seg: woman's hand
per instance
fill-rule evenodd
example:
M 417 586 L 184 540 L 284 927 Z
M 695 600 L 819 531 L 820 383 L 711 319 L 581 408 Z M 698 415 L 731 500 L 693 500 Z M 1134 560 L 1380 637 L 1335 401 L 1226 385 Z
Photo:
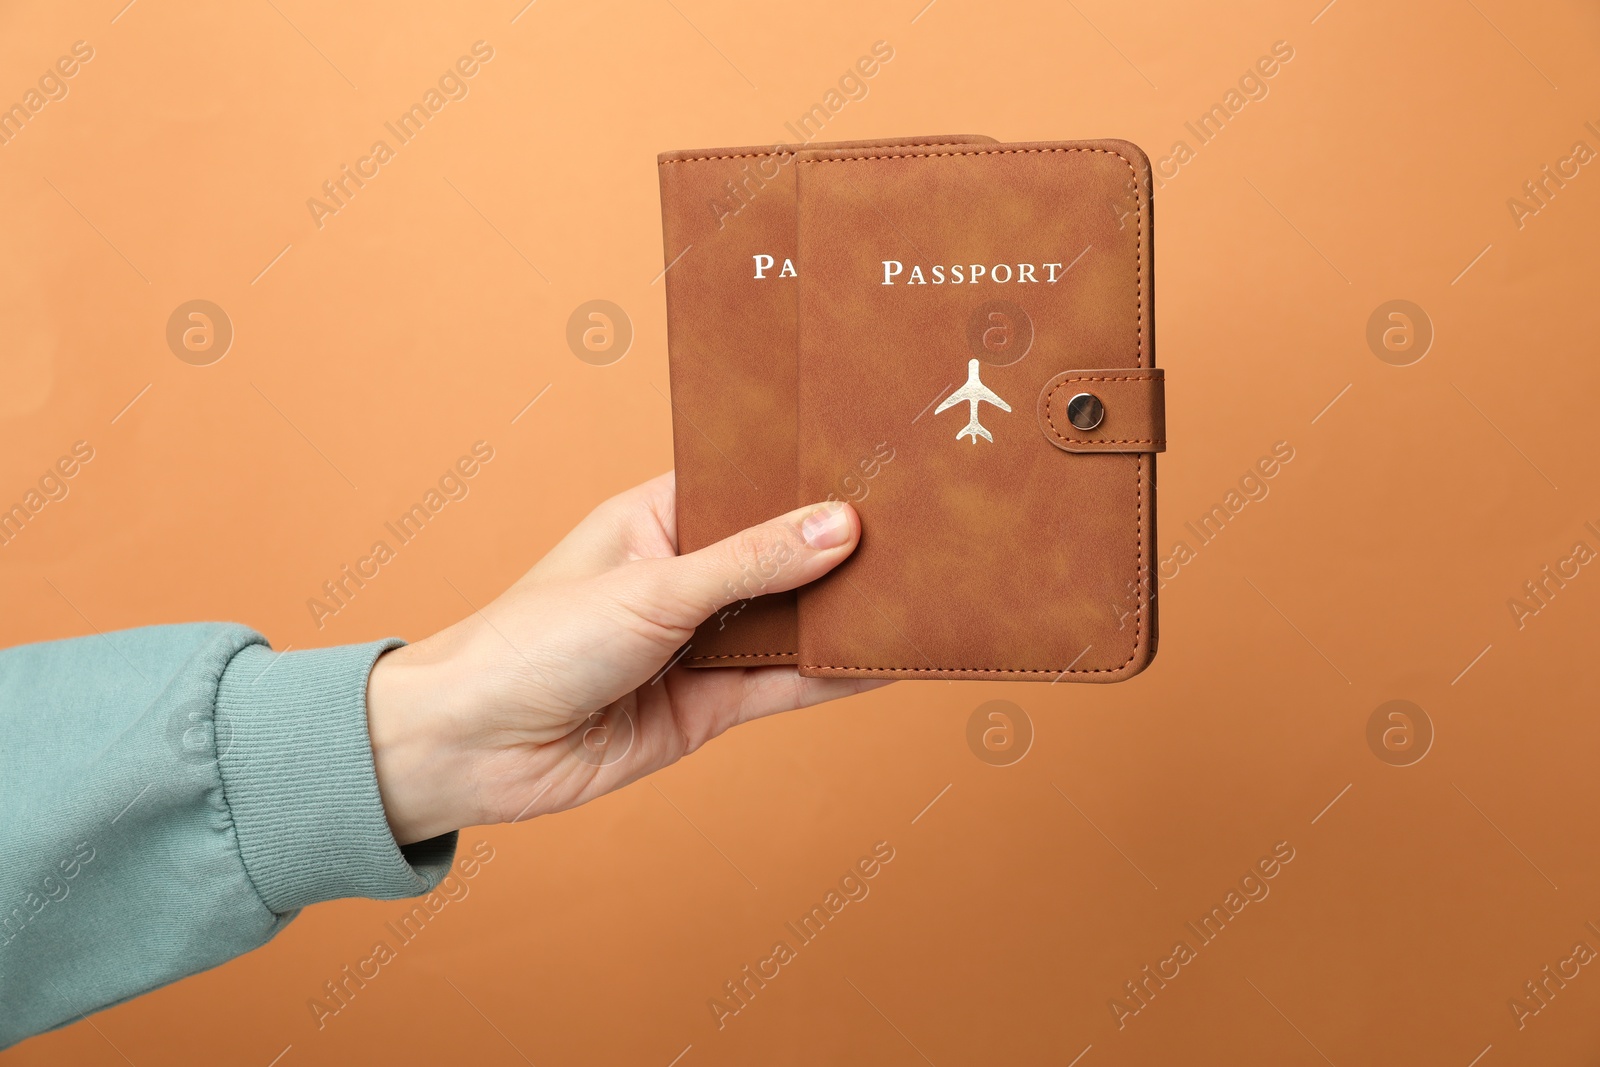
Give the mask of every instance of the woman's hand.
M 752 594 L 789 590 L 823 575 L 849 555 L 859 541 L 859 519 L 847 503 L 804 507 L 686 556 L 676 555 L 674 479 L 670 472 L 601 504 L 503 595 L 462 621 L 418 643 L 386 652 L 375 664 L 368 688 L 368 717 L 377 775 L 391 830 L 403 845 L 468 825 L 517 821 L 579 805 L 673 763 L 736 724 L 888 684 L 864 680 L 802 678 L 794 666 L 694 669 L 668 665 L 697 625 L 720 609 Z

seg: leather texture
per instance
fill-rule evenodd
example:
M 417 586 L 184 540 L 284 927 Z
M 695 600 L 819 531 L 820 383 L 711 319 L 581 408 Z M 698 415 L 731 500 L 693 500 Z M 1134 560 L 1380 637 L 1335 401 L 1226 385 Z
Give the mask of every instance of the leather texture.
M 767 146 L 665 152 L 658 157 L 663 223 L 667 332 L 677 494 L 677 537 L 680 552 L 694 551 L 797 506 L 796 441 L 796 299 L 795 256 L 795 147 Z M 737 666 L 796 663 L 797 648 L 795 594 L 762 594 L 759 573 L 741 588 L 746 595 L 700 626 L 679 661 L 689 666 Z M 949 146 L 994 141 L 978 134 L 822 144 L 825 148 L 862 149 L 892 146 Z
M 1070 453 L 1103 452 L 1125 453 L 1162 452 L 1166 448 L 1164 373 L 1159 367 L 1139 370 L 1107 369 L 1062 372 L 1047 382 L 1037 401 L 1038 426 L 1052 444 Z M 1076 428 L 1069 418 L 1068 407 L 1072 398 L 1084 394 L 1094 395 L 1102 404 L 1103 416 L 1098 424 L 1087 430 Z
M 1151 576 L 1155 538 L 1154 452 L 1067 451 L 1039 428 L 1039 402 L 1062 373 L 1101 367 L 1100 377 L 1145 377 L 1154 364 L 1153 226 L 1149 161 L 1125 140 L 1088 141 L 803 152 L 797 164 L 799 278 L 799 476 L 801 497 L 818 497 L 868 456 L 892 453 L 857 504 L 865 531 L 859 549 L 835 571 L 798 592 L 800 671 L 808 676 L 1115 682 L 1149 665 L 1157 646 L 1157 613 Z M 1105 388 L 1107 432 L 1153 438 L 1159 425 L 1159 383 L 1093 382 Z

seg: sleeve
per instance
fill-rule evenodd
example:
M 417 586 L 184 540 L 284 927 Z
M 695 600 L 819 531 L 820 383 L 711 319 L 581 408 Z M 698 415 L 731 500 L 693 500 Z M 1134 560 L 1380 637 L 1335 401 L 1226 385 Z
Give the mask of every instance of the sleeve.
M 0 1048 L 223 962 L 266 943 L 307 904 L 346 897 L 400 898 L 428 893 L 448 871 L 457 845 L 455 833 L 401 848 L 388 829 L 377 785 L 366 719 L 366 682 L 375 659 L 400 640 L 277 654 L 250 628 L 229 624 L 195 624 L 137 629 L 0 651 L 0 1024 Z

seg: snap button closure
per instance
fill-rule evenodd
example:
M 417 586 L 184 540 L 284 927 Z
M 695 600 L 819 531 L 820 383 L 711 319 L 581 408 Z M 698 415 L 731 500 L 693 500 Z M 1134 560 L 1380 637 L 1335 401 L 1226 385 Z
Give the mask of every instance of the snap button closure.
M 1067 418 L 1075 428 L 1082 431 L 1091 431 L 1100 425 L 1104 417 L 1104 407 L 1100 399 L 1092 393 L 1077 393 L 1067 402 Z
M 1127 367 L 1060 371 L 1042 385 L 1035 411 L 1040 431 L 1051 444 L 1067 453 L 1158 453 L 1165 450 L 1164 373 L 1160 368 Z

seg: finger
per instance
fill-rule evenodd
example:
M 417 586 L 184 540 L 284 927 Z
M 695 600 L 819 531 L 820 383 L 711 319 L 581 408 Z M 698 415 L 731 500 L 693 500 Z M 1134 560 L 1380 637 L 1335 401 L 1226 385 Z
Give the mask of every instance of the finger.
M 652 562 L 636 591 L 641 599 L 635 606 L 652 619 L 670 627 L 690 629 L 727 605 L 761 595 L 790 590 L 817 579 L 847 558 L 857 545 L 861 531 L 859 518 L 850 504 L 836 501 L 806 506 L 740 532 L 706 548 L 670 559 Z
M 538 580 L 579 580 L 600 574 L 631 560 L 673 555 L 676 551 L 675 492 L 674 471 L 670 471 L 631 488 L 599 504 L 535 565 L 528 577 Z
M 670 695 L 669 713 L 675 720 L 677 736 L 686 743 L 685 756 L 735 726 L 768 716 L 850 696 L 892 684 L 889 680 L 802 677 L 795 666 L 771 666 L 767 667 L 710 669 L 676 668 L 666 673 L 664 682 Z
M 801 676 L 796 666 L 773 666 L 747 669 L 744 680 L 744 698 L 739 704 L 737 722 L 742 723 L 766 716 L 844 698 L 893 684 L 891 680 L 856 678 L 822 678 Z

